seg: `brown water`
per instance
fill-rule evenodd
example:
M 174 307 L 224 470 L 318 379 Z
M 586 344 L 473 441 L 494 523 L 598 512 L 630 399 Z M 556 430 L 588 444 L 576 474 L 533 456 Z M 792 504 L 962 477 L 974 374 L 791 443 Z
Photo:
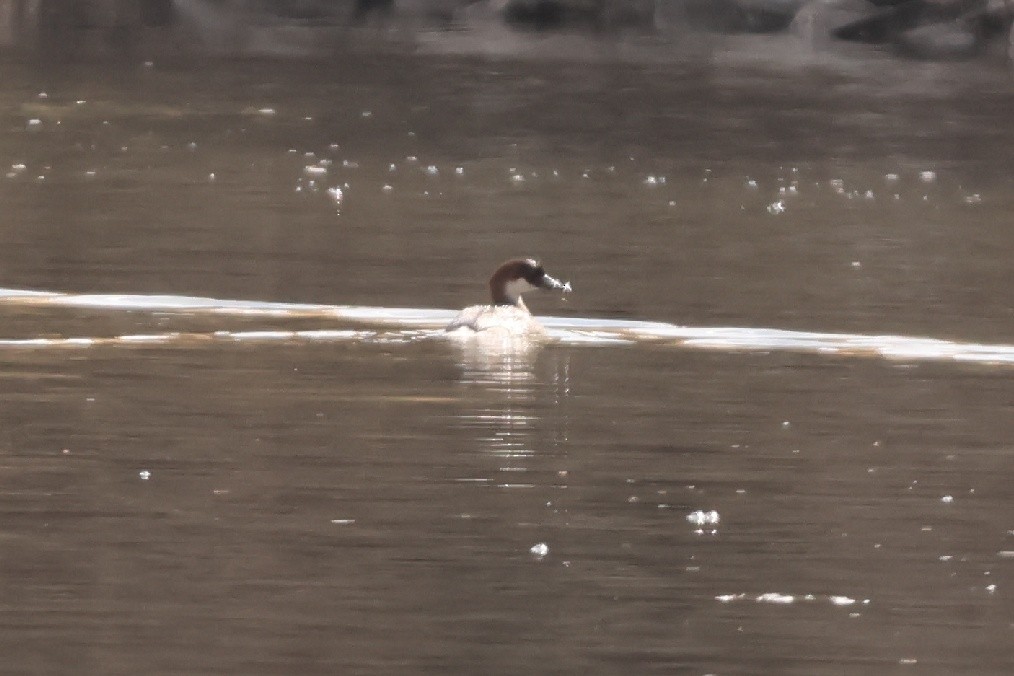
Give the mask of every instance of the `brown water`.
M 1014 373 L 1009 366 L 764 351 L 674 349 L 657 343 L 556 345 L 518 354 L 478 355 L 442 340 L 184 340 L 153 345 L 29 346 L 16 340 L 222 331 L 344 328 L 331 320 L 37 305 L 1 303 L 0 392 L 0 648 L 4 673 L 351 673 L 1004 674 L 1014 672 Z M 1005 345 L 1014 344 L 1014 87 L 1005 71 L 876 61 L 807 65 L 711 59 L 672 64 L 349 55 L 337 63 L 208 62 L 46 67 L 3 64 L 0 111 L 0 287 L 414 308 L 456 308 L 485 299 L 484 280 L 497 261 L 533 254 L 577 290 L 566 303 L 549 295 L 530 299 L 536 313 L 582 318 L 901 335 Z

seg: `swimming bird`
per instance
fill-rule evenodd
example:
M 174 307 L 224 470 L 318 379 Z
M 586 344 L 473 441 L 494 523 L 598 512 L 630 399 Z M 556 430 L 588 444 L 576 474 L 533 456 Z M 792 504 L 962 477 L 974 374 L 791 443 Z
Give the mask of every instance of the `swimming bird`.
M 522 298 L 522 294 L 536 289 L 557 290 L 567 293 L 572 291 L 570 282 L 564 283 L 547 274 L 541 264 L 533 259 L 512 259 L 499 266 L 488 281 L 493 304 L 472 306 L 464 308 L 447 327 L 447 331 L 460 331 L 474 333 L 492 331 L 510 336 L 525 336 L 534 337 L 544 333 L 544 329 L 530 314 Z

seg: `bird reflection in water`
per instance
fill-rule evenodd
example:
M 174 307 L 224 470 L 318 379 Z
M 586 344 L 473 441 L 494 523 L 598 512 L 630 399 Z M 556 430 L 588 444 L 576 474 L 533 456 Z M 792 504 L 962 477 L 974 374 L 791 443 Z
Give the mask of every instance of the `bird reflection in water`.
M 561 415 L 563 402 L 569 395 L 569 350 L 543 349 L 542 342 L 514 337 L 498 337 L 496 341 L 470 340 L 458 342 L 458 364 L 461 371 L 460 383 L 472 389 L 467 400 L 476 404 L 460 416 L 461 427 L 476 430 L 480 450 L 502 460 L 498 470 L 505 472 L 525 472 L 529 470 L 527 461 L 541 451 L 552 450 L 539 447 L 547 437 L 551 446 L 563 445 L 567 437 L 566 415 Z M 531 484 L 508 479 L 498 483 L 508 487 L 525 487 Z

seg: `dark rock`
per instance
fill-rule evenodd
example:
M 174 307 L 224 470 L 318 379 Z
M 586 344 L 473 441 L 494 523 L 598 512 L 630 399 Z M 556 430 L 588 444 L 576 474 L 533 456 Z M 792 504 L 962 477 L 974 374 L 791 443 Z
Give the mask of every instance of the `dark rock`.
M 1010 29 L 1012 7 L 1000 0 L 907 0 L 886 6 L 889 0 L 874 0 L 870 5 L 883 5 L 884 9 L 875 9 L 868 15 L 839 27 L 832 32 L 835 36 L 844 40 L 876 44 L 894 44 L 902 54 L 917 58 L 932 59 L 969 58 L 985 51 L 989 44 L 1005 39 Z
M 395 7 L 394 0 L 355 0 L 355 3 L 352 14 L 353 21 L 357 23 L 362 23 L 368 20 L 374 15 L 383 19 L 391 15 Z
M 917 27 L 899 34 L 895 41 L 900 52 L 909 56 L 922 59 L 938 60 L 970 58 L 978 53 L 982 46 L 981 36 L 975 26 L 963 21 L 951 21 L 944 23 L 933 23 Z
M 248 3 L 248 10 L 253 14 L 259 14 L 277 19 L 286 20 L 293 23 L 307 25 L 334 25 L 345 13 L 338 5 L 347 3 L 327 2 L 323 0 L 258 0 Z
M 867 0 L 813 0 L 802 7 L 796 14 L 790 27 L 791 32 L 813 48 L 822 48 L 828 46 L 834 41 L 834 32 L 845 25 L 853 23 L 870 15 L 871 8 Z
M 547 29 L 560 28 L 568 17 L 573 20 L 576 16 L 595 21 L 594 8 L 590 7 L 568 7 L 566 3 L 555 0 L 512 0 L 503 10 L 504 20 L 509 24 L 526 26 L 538 29 Z
M 838 28 L 833 34 L 840 39 L 875 44 L 880 44 L 893 41 L 902 33 L 930 24 L 953 21 L 973 12 L 984 12 L 987 6 L 987 0 L 946 0 L 939 2 L 927 0 L 907 0 L 883 10 L 875 11 L 872 15 Z
M 656 0 L 505 0 L 493 0 L 492 5 L 502 5 L 500 13 L 504 22 L 514 27 L 538 30 L 581 29 L 596 31 L 633 27 L 649 28 L 653 26 Z
M 660 29 L 674 31 L 689 29 L 729 34 L 738 33 L 767 33 L 781 31 L 788 27 L 799 8 L 804 4 L 804 0 L 657 0 L 655 14 L 656 24 Z

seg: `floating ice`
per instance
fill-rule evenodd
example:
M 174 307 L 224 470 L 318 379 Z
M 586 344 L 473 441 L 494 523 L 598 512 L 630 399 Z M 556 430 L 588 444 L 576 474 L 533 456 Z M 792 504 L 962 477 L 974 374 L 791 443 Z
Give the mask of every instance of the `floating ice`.
M 779 214 L 784 213 L 786 209 L 784 201 L 779 200 L 768 205 L 767 208 L 768 213 L 775 215 Z
M 141 480 L 148 481 L 151 477 L 151 472 L 147 470 L 143 470 L 139 472 L 139 476 Z
M 922 171 L 919 175 L 921 181 L 925 183 L 931 183 L 935 181 L 937 177 L 936 171 Z
M 543 558 L 548 555 L 549 551 L 548 545 L 544 542 L 540 542 L 532 546 L 529 551 L 532 555 L 539 559 Z
M 304 167 L 304 173 L 310 176 L 320 176 L 325 175 L 329 172 L 326 167 L 324 167 L 313 165 L 308 165 Z
M 753 327 L 708 327 L 680 326 L 659 322 L 571 317 L 539 317 L 550 340 L 566 344 L 628 344 L 647 341 L 654 345 L 664 344 L 676 349 L 731 351 L 780 351 L 909 361 L 970 362 L 999 367 L 1014 367 L 1014 344 L 984 344 L 923 337 L 794 331 Z M 75 294 L 17 289 L 0 289 L 0 304 L 140 310 L 251 316 L 312 316 L 331 318 L 349 322 L 388 326 L 400 333 L 421 329 L 433 330 L 431 338 L 440 339 L 446 336 L 441 329 L 456 315 L 455 311 L 423 308 L 397 308 L 246 301 L 194 297 L 133 294 Z M 0 347 L 92 345 L 99 338 L 59 338 L 37 342 L 32 339 L 0 339 Z M 314 190 L 305 179 L 300 179 L 295 190 Z

